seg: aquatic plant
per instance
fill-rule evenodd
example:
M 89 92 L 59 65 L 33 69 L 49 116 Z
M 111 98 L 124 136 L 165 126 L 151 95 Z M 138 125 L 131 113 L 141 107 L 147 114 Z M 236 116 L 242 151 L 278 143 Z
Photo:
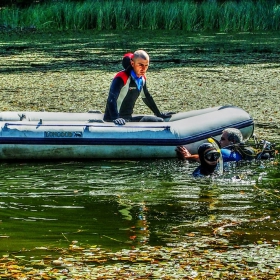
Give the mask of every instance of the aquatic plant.
M 42 30 L 56 29 L 57 30 L 86 30 L 90 29 L 103 30 L 125 30 L 129 29 L 162 30 L 211 31 L 220 31 L 224 32 L 233 31 L 247 31 L 280 30 L 280 5 L 275 1 L 255 1 L 249 0 L 236 2 L 232 1 L 221 3 L 214 1 L 204 1 L 200 3 L 196 3 L 191 1 L 174 1 L 170 2 L 154 1 L 145 2 L 128 0 L 118 1 L 89 1 L 81 2 L 60 1 L 34 5 L 26 8 L 10 7 L 0 9 L 0 25 L 1 29 L 10 28 L 34 28 Z

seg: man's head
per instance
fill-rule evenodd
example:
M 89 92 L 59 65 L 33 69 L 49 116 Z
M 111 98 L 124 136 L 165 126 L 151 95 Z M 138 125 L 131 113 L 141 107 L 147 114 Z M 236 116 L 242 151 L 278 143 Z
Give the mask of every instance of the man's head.
M 235 144 L 241 143 L 243 141 L 243 137 L 241 132 L 239 129 L 233 128 L 228 128 L 224 130 L 223 129 L 222 135 L 220 141 L 221 148 Z
M 219 158 L 221 155 L 211 143 L 204 143 L 200 145 L 198 149 L 198 153 L 200 161 L 200 173 L 203 175 L 210 175 L 214 173 L 218 163 L 219 159 Z
M 135 51 L 131 60 L 131 65 L 137 77 L 145 76 L 146 73 L 149 66 L 149 55 L 143 50 L 139 50 Z
M 216 149 L 211 143 L 204 143 L 200 145 L 198 149 L 198 153 L 201 164 L 205 166 L 216 166 L 218 162 L 220 155 L 220 154 Z

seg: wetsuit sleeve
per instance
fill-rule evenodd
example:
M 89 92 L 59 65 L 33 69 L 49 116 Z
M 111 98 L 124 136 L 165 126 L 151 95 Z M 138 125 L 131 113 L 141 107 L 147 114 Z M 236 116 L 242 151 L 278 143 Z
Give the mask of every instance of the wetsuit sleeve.
M 221 151 L 224 163 L 225 162 L 234 161 L 236 162 L 243 159 L 242 158 L 242 157 L 238 152 L 232 151 L 228 149 L 221 149 Z
M 143 101 L 150 109 L 156 116 L 160 116 L 161 114 L 153 98 L 150 94 L 146 86 L 146 83 L 143 88 L 144 93 L 145 97 L 142 97 Z
M 115 119 L 119 118 L 119 113 L 117 107 L 117 100 L 119 96 L 121 90 L 124 85 L 124 82 L 122 78 L 120 77 L 115 77 L 112 82 L 110 88 L 106 106 L 106 110 L 109 115 L 111 120 L 115 120 Z
M 196 178 L 199 177 L 203 177 L 203 176 L 200 171 L 200 166 L 198 166 L 193 172 L 192 174 L 194 178 L 195 176 Z

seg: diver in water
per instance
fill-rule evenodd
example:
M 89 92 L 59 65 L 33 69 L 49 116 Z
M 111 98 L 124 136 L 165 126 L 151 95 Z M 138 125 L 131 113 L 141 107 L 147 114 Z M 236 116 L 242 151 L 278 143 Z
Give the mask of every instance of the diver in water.
M 241 143 L 242 143 L 243 139 L 242 133 L 238 129 L 234 128 L 228 128 L 224 130 L 223 130 L 219 144 L 224 162 L 233 161 L 237 162 L 243 158 L 242 154 L 237 150 L 232 148 Z M 200 161 L 199 156 L 198 154 L 193 154 L 195 155 L 190 154 L 186 147 L 182 146 L 178 146 L 176 149 L 177 155 L 179 159 L 184 159 L 191 160 Z
M 255 144 L 254 147 L 247 144 L 243 142 L 243 138 L 242 134 L 240 130 L 235 128 L 227 128 L 223 130 L 220 140 L 217 144 L 220 148 L 222 156 L 223 162 L 238 162 L 241 160 L 264 159 L 275 158 L 275 145 L 265 140 L 257 141 L 254 135 Z M 178 146 L 176 149 L 177 155 L 179 159 L 194 160 L 199 162 L 200 160 L 198 154 L 190 154 L 186 147 L 182 146 Z
M 195 177 L 200 177 L 209 176 L 217 174 L 218 176 L 218 165 L 219 159 L 221 155 L 211 143 L 204 143 L 199 146 L 198 150 L 198 154 L 200 162 L 200 166 L 199 166 L 193 171 L 192 175 Z

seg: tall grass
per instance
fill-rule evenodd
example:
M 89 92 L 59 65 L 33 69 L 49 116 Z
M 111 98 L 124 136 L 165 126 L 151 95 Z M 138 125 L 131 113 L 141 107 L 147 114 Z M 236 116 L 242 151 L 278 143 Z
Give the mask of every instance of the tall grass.
M 26 27 L 34 27 L 40 30 L 52 29 L 61 30 L 85 30 L 89 29 L 102 30 L 125 30 L 130 29 L 153 30 L 174 30 L 197 31 L 245 31 L 280 30 L 280 5 L 275 1 L 258 1 L 246 0 L 238 2 L 232 1 L 228 1 L 223 4 L 219 4 L 215 1 L 205 1 L 200 4 L 189 1 L 185 1 L 181 0 L 169 2 L 157 1 L 152 1 L 144 3 L 137 0 L 94 0 L 89 0 L 84 2 L 79 2 L 61 1 L 32 6 L 24 9 L 15 8 L 2 8 L 0 11 L 0 27 L 9 27 L 13 28 Z
M 191 2 L 187 2 L 183 4 L 185 5 L 180 5 L 181 7 L 181 29 L 187 31 L 195 31 L 200 30 L 199 20 L 198 11 L 198 4 L 196 4 Z

